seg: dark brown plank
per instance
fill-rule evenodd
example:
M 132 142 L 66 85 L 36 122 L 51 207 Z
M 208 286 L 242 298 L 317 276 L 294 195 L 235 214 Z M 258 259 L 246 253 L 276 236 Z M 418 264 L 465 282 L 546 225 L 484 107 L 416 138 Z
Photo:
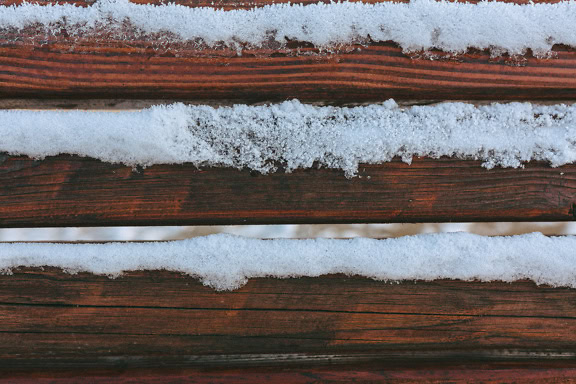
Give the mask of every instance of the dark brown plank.
M 406 365 L 399 362 L 369 366 L 359 365 L 330 367 L 282 368 L 274 367 L 270 368 L 214 369 L 194 369 L 102 370 L 38 370 L 19 372 L 11 372 L 0 378 L 0 383 L 19 384 L 31 383 L 36 384 L 56 383 L 60 384 L 83 383 L 99 384 L 182 383 L 203 383 L 207 384 L 222 383 L 252 384 L 257 383 L 292 383 L 296 384 L 341 383 L 405 383 L 439 382 L 488 383 L 512 382 L 517 383 L 563 383 L 576 381 L 576 370 L 573 362 L 558 362 L 540 361 L 527 363 L 509 362 L 475 364 L 471 363 L 455 365 L 436 362 L 420 363 Z
M 415 159 L 411 166 L 396 160 L 386 164 L 361 166 L 358 177 L 347 179 L 339 170 L 311 169 L 265 175 L 225 168 L 211 168 L 200 170 L 191 165 L 153 166 L 146 169 L 133 170 L 129 167 L 109 164 L 87 158 L 64 156 L 37 161 L 24 157 L 4 157 L 0 165 L 0 227 L 211 224 L 285 223 L 315 223 L 469 221 L 565 221 L 574 219 L 572 207 L 576 200 L 576 165 L 553 168 L 541 163 L 530 163 L 523 169 L 483 169 L 478 161 Z
M 135 272 L 115 280 L 89 274 L 68 275 L 48 267 L 44 270 L 24 269 L 0 280 L 0 372 L 31 372 L 35 370 L 98 369 L 238 369 L 283 367 L 294 370 L 317 368 L 336 370 L 354 366 L 359 370 L 396 369 L 401 366 L 423 369 L 435 364 L 466 367 L 471 364 L 502 364 L 502 370 L 526 363 L 557 365 L 573 377 L 576 366 L 576 289 L 537 287 L 531 282 L 503 283 L 483 283 L 454 281 L 412 282 L 389 284 L 366 279 L 338 276 L 292 279 L 255 279 L 237 291 L 218 293 L 189 277 L 167 272 Z
M 36 30 L 15 34 L 5 33 L 0 36 L 0 98 L 104 98 L 175 99 L 247 102 L 279 101 L 291 98 L 312 102 L 353 103 L 382 101 L 389 98 L 404 99 L 467 100 L 576 100 L 576 50 L 556 45 L 554 58 L 538 59 L 530 55 L 520 58 L 492 58 L 488 52 L 472 51 L 454 58 L 438 52 L 434 61 L 417 55 L 405 55 L 395 43 L 375 43 L 341 48 L 337 53 L 319 53 L 316 48 L 296 42 L 281 50 L 274 48 L 246 49 L 241 56 L 228 49 L 202 49 L 186 43 L 154 46 L 155 40 L 143 41 L 134 36 L 126 41 L 87 38 L 71 40 L 64 32 L 49 38 L 37 36 Z

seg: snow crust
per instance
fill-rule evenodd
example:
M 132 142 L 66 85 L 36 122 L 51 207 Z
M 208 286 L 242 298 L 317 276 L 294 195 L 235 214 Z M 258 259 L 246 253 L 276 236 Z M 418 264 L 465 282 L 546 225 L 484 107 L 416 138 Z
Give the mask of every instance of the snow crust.
M 258 46 L 273 41 L 283 45 L 292 40 L 311 43 L 318 47 L 327 48 L 345 44 L 369 41 L 395 41 L 406 51 L 428 50 L 434 48 L 457 53 L 465 52 L 468 48 L 489 49 L 495 53 L 524 54 L 529 48 L 538 56 L 548 54 L 555 43 L 576 46 L 576 2 L 568 1 L 552 4 L 535 4 L 523 5 L 489 1 L 473 4 L 428 0 L 414 0 L 409 3 L 386 2 L 371 4 L 345 2 L 339 3 L 303 5 L 291 4 L 276 4 L 248 10 L 222 10 L 211 8 L 193 8 L 174 4 L 156 5 L 138 5 L 125 0 L 100 0 L 87 8 L 66 4 L 41 5 L 25 3 L 19 6 L 0 6 L 0 29 L 42 27 L 46 34 L 57 34 L 64 28 L 69 36 L 102 30 L 117 39 L 125 38 L 127 24 L 144 34 L 168 33 L 175 38 L 185 40 L 200 40 L 211 47 L 221 44 L 238 49 L 241 45 Z
M 61 268 L 70 273 L 87 272 L 115 277 L 132 270 L 165 270 L 181 272 L 199 278 L 204 284 L 219 290 L 232 290 L 244 285 L 249 278 L 264 277 L 286 278 L 305 276 L 314 277 L 326 274 L 341 273 L 348 275 L 358 275 L 385 281 L 451 279 L 512 282 L 521 279 L 529 279 L 539 284 L 576 288 L 576 236 L 547 237 L 539 233 L 508 237 L 487 237 L 463 233 L 445 233 L 410 236 L 383 240 L 360 238 L 346 240 L 324 239 L 296 240 L 259 240 L 223 234 L 171 242 L 83 244 L 0 243 L 0 270 L 6 273 L 19 266 L 38 267 L 49 266 Z
M 93 157 L 108 162 L 145 166 L 156 164 L 192 163 L 198 166 L 225 166 L 255 170 L 264 173 L 275 172 L 279 165 L 288 171 L 317 165 L 344 170 L 347 176 L 354 176 L 360 163 L 383 163 L 398 155 L 409 164 L 414 156 L 450 156 L 482 160 L 485 167 L 519 167 L 527 160 L 545 160 L 555 167 L 576 161 L 576 105 L 539 106 L 526 103 L 496 104 L 481 106 L 459 103 L 447 103 L 434 106 L 417 106 L 402 110 L 392 99 L 382 104 L 350 108 L 310 106 L 294 100 L 275 105 L 259 106 L 238 105 L 231 107 L 190 106 L 175 104 L 128 112 L 46 111 L 0 110 L 0 151 L 37 158 L 67 153 Z

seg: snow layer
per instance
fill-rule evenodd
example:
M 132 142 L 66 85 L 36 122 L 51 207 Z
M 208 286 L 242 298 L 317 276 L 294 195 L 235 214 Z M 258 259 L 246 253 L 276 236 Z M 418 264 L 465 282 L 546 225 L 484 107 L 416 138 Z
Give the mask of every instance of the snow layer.
M 0 6 L 0 27 L 21 29 L 30 26 L 43 26 L 47 33 L 59 33 L 64 26 L 70 36 L 104 29 L 121 39 L 125 37 L 127 23 L 144 34 L 167 33 L 184 40 L 200 40 L 211 46 L 222 43 L 235 48 L 239 45 L 260 46 L 266 42 L 275 41 L 283 45 L 289 40 L 309 42 L 319 47 L 327 48 L 343 44 L 367 41 L 395 41 L 406 51 L 436 48 L 457 53 L 465 51 L 469 48 L 490 49 L 497 53 L 523 54 L 529 48 L 538 56 L 549 52 L 554 44 L 576 45 L 576 2 L 568 1 L 555 4 L 538 4 L 522 5 L 498 2 L 484 2 L 472 4 L 427 0 L 414 0 L 409 3 L 384 2 L 375 4 L 341 3 L 302 5 L 278 4 L 247 10 L 224 11 L 212 8 L 193 8 L 172 4 L 158 6 L 133 4 L 126 0 L 100 0 L 86 9 L 69 4 L 44 6 L 28 3 L 17 6 Z
M 343 169 L 348 177 L 354 175 L 359 163 L 383 163 L 398 155 L 409 164 L 413 156 L 451 156 L 483 160 L 485 167 L 518 167 L 527 160 L 546 160 L 554 167 L 576 161 L 576 105 L 539 106 L 526 103 L 496 104 L 481 106 L 459 103 L 447 103 L 434 106 L 416 106 L 403 110 L 390 100 L 383 104 L 352 108 L 316 107 L 293 101 L 267 106 L 238 105 L 231 107 L 188 106 L 181 104 L 154 107 L 140 111 L 123 112 L 53 111 L 26 111 L 16 110 L 0 111 L 0 151 L 40 158 L 65 153 L 93 157 L 107 162 L 122 163 L 130 166 L 189 162 L 200 166 L 211 165 L 247 168 L 265 173 L 276 171 L 279 163 L 288 171 L 311 167 L 318 163 L 330 168 Z
M 6 273 L 20 266 L 38 267 L 47 266 L 59 267 L 70 273 L 83 271 L 111 276 L 120 276 L 124 271 L 139 270 L 165 270 L 181 272 L 199 278 L 204 284 L 219 290 L 239 289 L 249 278 L 264 277 L 282 278 L 340 273 L 348 275 L 359 275 L 383 281 L 451 279 L 510 282 L 521 279 L 529 279 L 539 284 L 576 288 L 576 236 L 547 237 L 539 233 L 509 237 L 486 237 L 463 233 L 450 233 L 409 236 L 395 239 L 380 240 L 363 238 L 345 240 L 323 239 L 299 240 L 262 240 L 223 235 L 216 235 L 172 242 L 87 244 L 0 243 L 0 269 Z

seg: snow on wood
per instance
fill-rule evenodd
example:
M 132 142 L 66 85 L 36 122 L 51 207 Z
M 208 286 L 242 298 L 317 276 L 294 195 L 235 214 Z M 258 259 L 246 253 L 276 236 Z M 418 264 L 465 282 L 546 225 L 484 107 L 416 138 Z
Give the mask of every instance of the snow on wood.
M 524 54 L 529 48 L 537 56 L 548 55 L 555 43 L 576 47 L 576 2 L 569 1 L 552 4 L 536 4 L 522 5 L 499 2 L 483 2 L 476 4 L 426 0 L 414 0 L 409 3 L 386 2 L 374 4 L 352 3 L 338 3 L 303 5 L 277 4 L 249 10 L 234 10 L 226 11 L 213 8 L 193 8 L 173 4 L 159 5 L 138 5 L 125 0 L 100 0 L 87 8 L 67 4 L 42 5 L 27 3 L 17 6 L 0 6 L 0 28 L 7 30 L 33 27 L 47 35 L 59 34 L 64 28 L 71 37 L 87 34 L 99 34 L 117 39 L 125 39 L 127 25 L 144 35 L 163 34 L 163 39 L 201 41 L 209 46 L 225 45 L 239 50 L 245 45 L 257 47 L 274 42 L 284 45 L 289 41 L 309 42 L 320 48 L 330 49 L 342 44 L 390 41 L 396 42 L 406 51 L 426 50 L 435 48 L 460 54 L 469 48 L 488 49 L 495 54 Z
M 381 240 L 362 238 L 344 240 L 326 239 L 292 240 L 283 239 L 269 240 L 252 239 L 222 234 L 171 242 L 82 244 L 18 243 L 0 243 L 0 269 L 6 273 L 18 267 L 58 267 L 72 274 L 83 271 L 115 277 L 126 271 L 141 270 L 165 270 L 181 272 L 199 278 L 204 284 L 219 290 L 229 290 L 239 288 L 251 278 L 264 277 L 283 278 L 341 273 L 349 275 L 358 275 L 385 281 L 451 279 L 510 282 L 521 279 L 530 279 L 537 283 L 558 286 L 576 287 L 576 236 L 547 237 L 539 233 L 508 237 L 487 237 L 463 233 L 446 233 L 410 236 Z
M 481 106 L 459 103 L 447 103 L 434 106 L 416 106 L 403 110 L 390 100 L 382 104 L 351 108 L 317 107 L 290 101 L 275 105 L 261 106 L 238 105 L 231 107 L 188 106 L 183 104 L 175 104 L 128 112 L 52 111 L 26 111 L 16 110 L 0 111 L 0 151 L 37 158 L 67 153 L 88 156 L 110 162 L 146 166 L 154 164 L 192 163 L 198 166 L 225 166 L 251 169 L 264 173 L 275 172 L 280 164 L 286 171 L 318 165 L 344 170 L 347 176 L 354 176 L 360 163 L 383 163 L 397 156 L 409 163 L 413 156 L 453 156 L 466 159 L 481 159 L 486 167 L 519 167 L 527 160 L 545 160 L 555 167 L 576 161 L 576 105 L 539 106 L 528 103 L 496 104 Z

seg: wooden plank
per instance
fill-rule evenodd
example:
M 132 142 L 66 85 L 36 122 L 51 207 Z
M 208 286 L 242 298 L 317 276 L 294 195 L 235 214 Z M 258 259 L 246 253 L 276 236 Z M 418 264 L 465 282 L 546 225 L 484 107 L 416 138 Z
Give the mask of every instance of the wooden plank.
M 341 383 L 418 383 L 427 382 L 500 383 L 504 382 L 525 383 L 561 383 L 576 381 L 576 370 L 572 362 L 543 362 L 518 363 L 466 364 L 452 365 L 434 362 L 406 365 L 399 363 L 367 366 L 359 365 L 337 367 L 277 368 L 209 369 L 181 369 L 115 370 L 54 370 L 11 372 L 0 378 L 0 383 L 15 384 L 31 383 L 36 384 L 57 384 L 86 383 L 97 384 L 154 383 L 203 383 L 207 384 L 222 383 L 252 384 L 257 383 L 292 383 L 296 384 Z
M 0 165 L 0 227 L 139 225 L 314 223 L 476 221 L 566 221 L 575 219 L 572 207 L 576 200 L 576 164 L 553 169 L 545 164 L 534 162 L 521 169 L 483 169 L 478 161 L 417 159 L 410 166 L 398 160 L 380 165 L 362 165 L 358 177 L 348 179 L 338 170 L 312 169 L 266 175 L 226 168 L 210 168 L 199 170 L 191 165 L 161 165 L 135 170 L 125 166 L 109 164 L 87 158 L 60 156 L 37 161 L 24 157 L 3 157 Z
M 295 371 L 323 367 L 332 371 L 352 366 L 358 369 L 397 369 L 401 366 L 424 369 L 432 364 L 459 366 L 486 364 L 508 369 L 515 364 L 530 363 L 570 368 L 568 373 L 573 376 L 576 364 L 576 289 L 537 287 L 531 282 L 503 283 L 487 283 L 452 281 L 414 282 L 391 284 L 335 275 L 316 278 L 284 279 L 255 279 L 237 291 L 218 293 L 189 277 L 167 272 L 135 272 L 115 280 L 89 274 L 69 275 L 52 268 L 20 270 L 0 280 L 0 372 L 81 369 L 238 369 L 284 367 Z
M 38 47 L 0 41 L 0 98 L 24 97 L 113 98 L 184 98 L 192 100 L 228 100 L 239 102 L 281 101 L 290 98 L 297 98 L 303 101 L 325 101 L 337 103 L 381 101 L 391 98 L 401 99 L 490 100 L 521 100 L 576 99 L 576 50 L 556 46 L 557 57 L 553 59 L 538 59 L 530 57 L 520 62 L 508 58 L 500 60 L 492 58 L 488 52 L 474 52 L 455 59 L 438 60 L 416 59 L 403 54 L 400 48 L 391 43 L 374 44 L 364 47 L 352 47 L 351 52 L 323 55 L 310 54 L 316 49 L 307 47 L 294 47 L 283 52 L 260 50 L 246 51 L 242 56 L 213 50 L 194 51 L 184 46 L 175 46 L 163 56 L 155 54 L 146 47 L 146 42 L 131 41 L 129 48 L 124 42 L 79 42 L 63 41 Z M 297 50 L 304 54 L 296 55 Z
M 206 100 L 244 102 L 282 101 L 291 97 L 310 102 L 319 101 L 339 103 L 384 101 L 389 98 L 403 99 L 468 100 L 539 100 L 576 99 L 576 50 L 561 46 L 554 46 L 555 58 L 539 59 L 530 55 L 520 58 L 495 58 L 485 51 L 475 51 L 459 56 L 434 52 L 434 61 L 417 54 L 407 55 L 393 42 L 341 47 L 336 53 L 322 52 L 306 43 L 292 42 L 283 50 L 273 46 L 257 49 L 247 49 L 239 56 L 235 50 L 198 48 L 194 44 L 176 43 L 154 47 L 156 40 L 146 41 L 126 30 L 126 40 L 87 37 L 71 39 L 65 32 L 48 37 L 32 29 L 17 33 L 6 31 L 0 37 L 0 98 L 38 97 L 43 98 L 136 98 Z M 239 4 L 232 0 L 225 4 Z

